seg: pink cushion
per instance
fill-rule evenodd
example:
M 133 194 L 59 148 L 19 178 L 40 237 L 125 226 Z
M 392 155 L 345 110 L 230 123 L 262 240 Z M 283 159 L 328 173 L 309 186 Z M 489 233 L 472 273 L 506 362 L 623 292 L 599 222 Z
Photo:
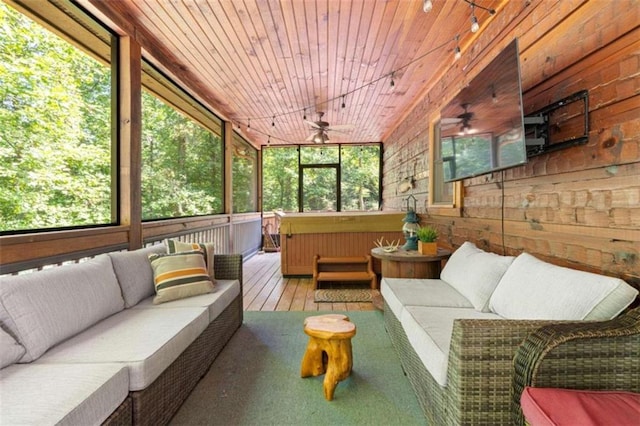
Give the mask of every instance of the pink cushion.
M 533 426 L 550 425 L 578 425 L 582 426 L 597 425 L 640 425 L 640 394 L 621 391 L 590 391 L 548 388 L 536 388 L 526 387 L 521 397 L 521 406 L 527 422 Z

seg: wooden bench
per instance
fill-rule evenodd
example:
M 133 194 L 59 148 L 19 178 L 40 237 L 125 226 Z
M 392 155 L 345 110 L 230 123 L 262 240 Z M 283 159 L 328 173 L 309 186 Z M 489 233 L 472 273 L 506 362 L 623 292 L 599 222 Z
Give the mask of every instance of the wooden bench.
M 345 281 L 353 282 L 360 281 L 369 281 L 371 289 L 377 289 L 377 277 L 373 270 L 372 259 L 370 255 L 349 257 L 322 257 L 315 254 L 313 265 L 313 288 L 317 289 L 319 281 L 332 281 L 336 282 Z

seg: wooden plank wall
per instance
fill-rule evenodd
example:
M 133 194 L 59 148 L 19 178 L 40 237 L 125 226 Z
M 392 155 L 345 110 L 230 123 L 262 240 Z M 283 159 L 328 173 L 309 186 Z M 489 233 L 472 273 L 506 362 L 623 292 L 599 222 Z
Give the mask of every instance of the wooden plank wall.
M 491 23 L 465 50 L 461 59 L 435 84 L 385 141 L 385 160 L 383 196 L 385 209 L 399 209 L 404 194 L 396 194 L 397 183 L 409 174 L 417 180 L 414 192 L 423 221 L 436 224 L 441 234 L 440 243 L 453 249 L 465 241 L 472 241 L 486 250 L 513 255 L 526 251 L 544 260 L 557 264 L 619 277 L 640 288 L 640 0 L 600 1 L 547 1 L 508 2 Z M 428 216 L 428 120 L 515 37 L 519 38 L 524 110 L 527 114 L 580 90 L 588 89 L 590 102 L 589 139 L 587 144 L 532 158 L 526 166 L 465 180 L 462 217 Z

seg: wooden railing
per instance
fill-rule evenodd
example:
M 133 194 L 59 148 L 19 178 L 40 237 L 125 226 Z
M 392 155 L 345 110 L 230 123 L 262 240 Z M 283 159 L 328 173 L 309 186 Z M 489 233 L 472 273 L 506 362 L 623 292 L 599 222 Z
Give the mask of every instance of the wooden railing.
M 76 263 L 103 253 L 133 249 L 153 244 L 168 238 L 176 238 L 182 241 L 192 242 L 199 241 L 214 242 L 216 253 L 242 253 L 246 259 L 261 249 L 261 219 L 260 212 L 236 215 L 221 215 L 192 218 L 185 218 L 143 223 L 143 244 L 129 242 L 128 226 L 117 226 L 5 236 L 0 237 L 0 275 L 8 274 L 23 273 L 69 263 Z

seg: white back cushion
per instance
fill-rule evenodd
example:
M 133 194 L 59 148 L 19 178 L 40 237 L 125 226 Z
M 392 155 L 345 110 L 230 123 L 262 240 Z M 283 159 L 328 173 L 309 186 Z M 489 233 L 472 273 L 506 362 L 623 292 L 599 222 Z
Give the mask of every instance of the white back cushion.
M 112 267 L 110 258 L 105 254 L 79 264 L 66 265 L 23 275 L 0 277 L 0 321 L 27 350 L 19 362 L 30 362 L 38 358 L 49 348 L 84 330 L 101 320 L 124 309 L 124 301 Z
M 515 260 L 505 274 L 491 297 L 490 306 L 492 311 L 504 317 L 511 319 L 585 320 L 604 320 L 613 318 L 625 309 L 637 296 L 638 291 L 619 279 L 558 266 L 544 262 L 526 253 L 522 253 Z
M 441 273 L 441 279 L 449 284 L 470 301 L 475 309 L 482 312 L 489 312 L 488 302 L 493 292 L 505 272 L 513 261 L 514 257 L 500 255 L 483 251 L 470 242 L 466 242 L 455 251 L 447 262 Z
M 4 329 L 0 328 L 0 369 L 1 369 L 16 362 L 24 355 L 25 351 L 24 347 L 17 343 L 13 337 L 7 333 Z
M 153 271 L 148 256 L 151 254 L 167 253 L 163 244 L 157 244 L 146 248 L 130 251 L 110 253 L 109 255 L 113 263 L 114 270 L 122 290 L 122 294 L 127 308 L 134 306 L 142 300 L 152 295 L 155 295 L 155 288 L 153 280 Z

